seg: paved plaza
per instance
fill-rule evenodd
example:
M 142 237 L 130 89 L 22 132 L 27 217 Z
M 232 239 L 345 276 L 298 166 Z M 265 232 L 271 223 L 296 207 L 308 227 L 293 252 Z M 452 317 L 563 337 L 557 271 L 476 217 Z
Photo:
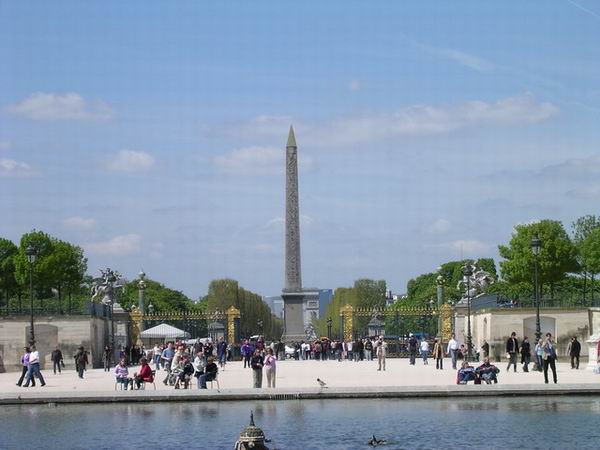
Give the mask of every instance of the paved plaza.
M 301 361 L 289 360 L 279 362 L 277 368 L 277 388 L 288 390 L 295 389 L 318 388 L 317 377 L 325 381 L 330 388 L 351 388 L 429 386 L 451 386 L 456 384 L 456 371 L 451 369 L 450 359 L 444 361 L 445 370 L 435 370 L 435 364 L 424 365 L 419 360 L 415 366 L 409 365 L 409 359 L 388 359 L 386 371 L 377 371 L 377 362 L 323 361 Z M 87 392 L 114 391 L 115 383 L 113 372 L 105 372 L 101 369 L 87 370 L 84 380 L 79 379 L 74 370 L 66 370 L 61 374 L 54 375 L 51 369 L 42 372 L 47 384 L 43 389 L 37 384 L 35 388 L 24 388 L 16 386 L 19 374 L 15 372 L 0 374 L 0 393 L 30 392 L 35 391 L 64 392 L 70 391 Z M 252 376 L 251 369 L 243 369 L 243 362 L 229 362 L 224 371 L 219 372 L 220 389 L 243 389 L 252 387 Z M 600 384 L 600 375 L 596 375 L 591 371 L 585 370 L 587 363 L 582 363 L 580 370 L 570 369 L 570 363 L 557 363 L 558 383 L 564 385 Z M 543 374 L 538 372 L 523 373 L 520 369 L 517 373 L 506 371 L 505 362 L 497 364 L 501 370 L 499 377 L 499 386 L 510 385 L 544 385 Z M 156 389 L 162 391 L 173 390 L 173 387 L 162 384 L 166 371 L 157 371 Z M 137 367 L 130 367 L 130 375 L 139 369 Z M 266 377 L 263 381 L 263 389 L 266 389 Z

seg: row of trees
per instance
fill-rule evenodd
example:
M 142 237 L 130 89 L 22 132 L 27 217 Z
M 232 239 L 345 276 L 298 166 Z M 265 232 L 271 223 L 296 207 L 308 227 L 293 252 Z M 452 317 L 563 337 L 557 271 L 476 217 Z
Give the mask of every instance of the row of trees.
M 18 245 L 7 239 L 0 238 L 0 310 L 13 310 L 29 311 L 28 304 L 23 305 L 23 299 L 27 298 L 30 266 L 25 251 L 29 245 L 33 245 L 38 253 L 33 268 L 33 279 L 35 288 L 36 308 L 48 311 L 68 311 L 79 309 L 89 300 L 93 277 L 87 274 L 87 260 L 81 247 L 74 245 L 51 236 L 41 231 L 34 231 L 22 235 Z M 146 307 L 151 303 L 156 312 L 179 311 L 204 311 L 225 310 L 233 305 L 241 311 L 241 335 L 252 335 L 260 332 L 271 338 L 280 337 L 283 329 L 283 323 L 271 314 L 270 308 L 262 300 L 260 295 L 241 288 L 235 280 L 216 280 L 210 283 L 208 294 L 199 301 L 194 301 L 181 292 L 167 287 L 155 280 L 146 279 Z M 124 309 L 128 310 L 138 302 L 138 278 L 130 281 L 123 279 L 123 288 L 117 292 L 117 300 Z M 68 297 L 68 307 L 64 302 Z
M 80 294 L 86 281 L 91 281 L 86 279 L 87 261 L 81 248 L 77 246 L 50 236 L 44 232 L 35 230 L 22 236 L 18 246 L 9 240 L 0 238 L 0 290 L 4 304 L 7 308 L 16 302 L 21 308 L 23 296 L 27 293 L 30 266 L 25 251 L 29 245 L 33 245 L 37 250 L 37 255 L 33 269 L 33 278 L 37 298 L 41 307 L 44 305 L 44 300 L 50 299 L 58 304 L 58 309 L 62 308 L 65 294 L 71 303 L 73 295 Z
M 239 286 L 238 281 L 231 279 L 211 280 L 207 295 L 201 299 L 201 302 L 207 310 L 212 311 L 216 310 L 225 311 L 230 307 L 233 306 L 240 310 L 240 332 L 242 336 L 249 336 L 257 334 L 263 334 L 268 339 L 278 339 L 282 336 L 283 330 L 283 325 L 282 321 L 273 315 L 270 308 L 262 299 L 260 295 L 247 290 Z

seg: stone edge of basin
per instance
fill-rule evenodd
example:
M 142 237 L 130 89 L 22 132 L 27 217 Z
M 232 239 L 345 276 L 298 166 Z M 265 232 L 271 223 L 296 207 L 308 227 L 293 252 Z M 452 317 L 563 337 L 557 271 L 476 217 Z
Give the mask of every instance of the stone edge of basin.
M 0 405 L 64 404 L 71 403 L 111 403 L 124 402 L 128 403 L 145 402 L 219 401 L 288 400 L 333 399 L 401 398 L 445 398 L 511 396 L 509 397 L 526 396 L 580 395 L 600 395 L 600 385 L 594 384 L 572 385 L 529 385 L 481 386 L 477 385 L 424 387 L 416 386 L 394 387 L 379 387 L 308 389 L 284 389 L 276 390 L 234 389 L 217 391 L 213 390 L 203 391 L 192 390 L 172 391 L 163 391 L 73 392 L 28 392 L 0 393 Z

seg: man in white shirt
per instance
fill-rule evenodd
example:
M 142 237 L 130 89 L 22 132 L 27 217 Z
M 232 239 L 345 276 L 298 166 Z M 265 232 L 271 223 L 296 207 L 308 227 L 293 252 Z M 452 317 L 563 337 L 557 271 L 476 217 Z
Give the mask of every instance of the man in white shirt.
M 455 334 L 453 333 L 452 332 L 451 338 L 448 343 L 447 349 L 447 353 L 450 354 L 452 363 L 452 368 L 455 369 L 457 368 L 457 354 L 459 346 L 458 342 L 455 338 Z
M 26 381 L 23 387 L 29 387 L 29 384 L 35 375 L 39 379 L 42 387 L 46 384 L 44 379 L 40 371 L 40 362 L 39 357 L 40 359 L 39 353 L 34 345 L 32 343 L 30 356 L 29 361 L 29 366 Z

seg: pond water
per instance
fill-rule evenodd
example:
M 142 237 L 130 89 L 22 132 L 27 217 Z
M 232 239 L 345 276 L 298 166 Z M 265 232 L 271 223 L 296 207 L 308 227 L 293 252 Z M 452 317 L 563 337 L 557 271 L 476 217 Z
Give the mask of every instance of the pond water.
M 382 449 L 518 449 L 541 449 L 598 448 L 600 440 L 600 397 L 522 397 L 510 398 L 383 400 L 323 400 L 239 402 L 203 402 L 37 406 L 10 406 L 0 408 L 0 449 L 42 448 L 47 449 L 99 449 L 132 448 L 181 450 L 186 449 L 205 449 L 210 450 L 231 449 L 239 434 L 248 423 L 250 410 L 254 410 L 255 421 L 272 441 L 269 448 L 293 450 L 326 449 L 347 450 L 372 448 L 366 444 L 372 434 L 389 441 Z

